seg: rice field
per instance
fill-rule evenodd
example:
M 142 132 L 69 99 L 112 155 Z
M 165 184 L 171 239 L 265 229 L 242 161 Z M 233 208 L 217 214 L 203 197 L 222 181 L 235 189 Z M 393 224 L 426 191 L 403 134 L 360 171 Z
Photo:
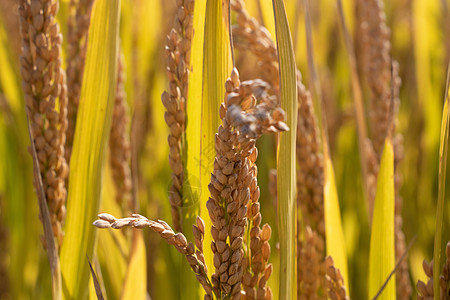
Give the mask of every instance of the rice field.
M 450 34 L 449 1 L 319 0 L 175 0 L 4 0 L 0 1 L 0 229 L 0 299 L 335 299 L 450 299 L 450 238 L 449 207 L 445 188 L 449 129 Z

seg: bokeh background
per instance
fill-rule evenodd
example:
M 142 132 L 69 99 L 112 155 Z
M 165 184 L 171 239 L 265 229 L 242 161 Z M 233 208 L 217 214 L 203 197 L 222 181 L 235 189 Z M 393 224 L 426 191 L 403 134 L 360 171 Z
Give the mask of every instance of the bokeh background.
M 386 22 L 391 31 L 392 57 L 398 61 L 402 81 L 400 97 L 401 103 L 397 129 L 404 137 L 404 157 L 399 167 L 403 176 L 401 195 L 403 199 L 403 227 L 407 243 L 416 237 L 407 257 L 413 286 L 420 279 L 425 280 L 421 261 L 432 257 L 438 184 L 439 141 L 442 109 L 445 93 L 446 70 L 450 53 L 450 26 L 449 1 L 409 0 L 385 0 Z M 20 44 L 17 4 L 15 0 L 0 0 L 0 299 L 51 299 L 51 280 L 48 260 L 40 241 L 43 230 L 38 215 L 38 204 L 32 181 L 32 161 L 27 149 L 29 142 L 19 68 Z M 122 0 L 121 11 L 120 40 L 125 59 L 126 79 L 125 87 L 129 104 L 129 114 L 138 120 L 131 134 L 137 137 L 140 213 L 152 219 L 171 220 L 167 191 L 170 185 L 169 148 L 167 142 L 168 129 L 164 121 L 164 108 L 159 97 L 167 85 L 164 60 L 165 37 L 172 27 L 175 14 L 175 1 L 146 0 Z M 331 153 L 335 170 L 343 224 L 348 254 L 350 295 L 354 299 L 366 298 L 370 232 L 362 188 L 349 62 L 338 20 L 336 0 L 317 0 L 310 3 L 315 62 L 320 80 L 324 99 Z M 181 256 L 152 232 L 145 231 L 147 258 L 147 289 L 152 299 L 182 299 L 183 287 L 179 285 Z M 278 260 L 276 203 L 269 190 L 269 170 L 276 167 L 276 152 L 274 136 L 264 136 L 259 142 L 258 172 L 263 220 L 273 227 L 271 261 L 276 269 L 270 284 L 276 296 Z M 124 278 L 120 269 L 126 268 L 126 262 L 120 253 L 112 235 L 99 235 L 98 246 L 99 261 L 109 300 L 119 298 Z M 303 83 L 310 89 L 303 6 L 302 1 L 285 0 L 293 38 L 297 64 L 303 76 Z M 271 0 L 246 0 L 247 8 L 275 36 Z M 242 79 L 259 78 L 252 55 L 236 51 L 236 60 Z M 343 0 L 345 16 L 351 32 L 355 32 L 356 9 L 354 1 Z M 113 197 L 115 192 L 110 172 L 107 167 L 103 188 L 103 209 Z M 68 0 L 60 2 L 59 21 L 62 31 L 66 32 Z M 444 241 L 449 240 L 448 204 L 445 206 Z M 109 265 L 106 256 L 117 261 L 115 266 Z M 358 36 L 354 34 L 355 47 L 358 55 Z

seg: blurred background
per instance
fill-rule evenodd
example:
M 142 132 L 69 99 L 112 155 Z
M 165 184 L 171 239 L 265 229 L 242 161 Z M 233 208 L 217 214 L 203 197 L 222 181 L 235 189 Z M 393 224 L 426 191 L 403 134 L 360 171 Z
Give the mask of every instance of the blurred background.
M 386 22 L 391 31 L 392 57 L 398 61 L 401 80 L 399 122 L 396 129 L 404 138 L 404 156 L 399 166 L 404 181 L 401 190 L 403 225 L 407 243 L 417 237 L 407 257 L 413 287 L 418 280 L 426 280 L 421 266 L 424 258 L 430 260 L 432 256 L 438 184 L 439 140 L 447 65 L 450 54 L 450 28 L 449 1 L 409 0 L 385 1 Z M 0 0 L 0 299 L 51 299 L 51 280 L 48 260 L 40 241 L 43 230 L 38 215 L 38 204 L 32 181 L 32 161 L 27 149 L 29 143 L 21 84 L 19 60 L 21 49 L 16 0 Z M 164 119 L 164 110 L 160 97 L 167 86 L 164 57 L 165 38 L 173 24 L 176 6 L 175 1 L 145 0 L 122 0 L 120 38 L 125 60 L 126 79 L 125 86 L 129 107 L 129 118 L 137 121 L 132 132 L 137 142 L 140 213 L 151 219 L 162 219 L 172 222 L 167 192 L 170 185 L 169 148 L 167 142 L 168 129 Z M 315 62 L 324 98 L 331 153 L 334 165 L 348 254 L 350 296 L 354 299 L 366 298 L 370 230 L 363 196 L 351 83 L 351 76 L 347 53 L 339 24 L 335 0 L 317 0 L 310 3 Z M 145 230 L 147 258 L 147 289 L 152 299 L 182 299 L 183 287 L 179 285 L 179 265 L 184 258 L 152 232 Z M 258 143 L 259 152 L 258 165 L 263 221 L 273 225 L 271 262 L 278 268 L 276 203 L 269 190 L 269 170 L 276 167 L 276 152 L 274 136 L 264 136 Z M 294 43 L 297 65 L 303 76 L 303 83 L 310 89 L 303 5 L 301 0 L 285 0 Z M 99 235 L 98 246 L 99 261 L 108 299 L 120 298 L 123 276 L 114 276 L 116 271 L 105 258 L 119 256 L 116 243 L 109 235 Z M 271 0 L 245 0 L 247 7 L 252 16 L 260 20 L 275 37 Z M 258 78 L 254 56 L 236 51 L 236 62 L 243 80 Z M 354 33 L 357 13 L 354 1 L 343 0 L 345 17 L 350 29 Z M 115 192 L 110 172 L 107 167 L 103 188 L 104 205 L 114 198 Z M 59 22 L 63 35 L 67 29 L 68 0 L 60 1 Z M 450 239 L 447 204 L 444 222 L 444 241 Z M 269 283 L 276 294 L 276 274 Z M 358 36 L 354 35 L 355 47 L 358 56 Z

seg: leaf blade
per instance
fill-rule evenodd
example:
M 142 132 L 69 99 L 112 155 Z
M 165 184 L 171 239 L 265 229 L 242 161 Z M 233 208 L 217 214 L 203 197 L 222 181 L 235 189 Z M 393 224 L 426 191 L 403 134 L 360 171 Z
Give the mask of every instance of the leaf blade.
M 86 61 L 73 149 L 70 172 L 66 226 L 65 228 L 66 234 L 61 251 L 61 266 L 63 278 L 64 299 L 84 299 L 87 295 L 87 287 L 89 276 L 89 269 L 85 259 L 86 255 L 92 257 L 96 240 L 96 230 L 91 224 L 99 210 L 103 170 L 107 143 L 110 130 L 116 80 L 116 70 L 118 47 L 118 33 L 120 0 L 99 0 L 94 3 L 87 47 Z
M 231 72 L 231 57 L 228 32 L 223 18 L 222 1 L 216 0 L 208 0 L 206 4 L 206 14 L 204 38 L 204 47 L 202 103 L 201 136 L 200 160 L 198 164 L 201 188 L 200 207 L 200 216 L 205 222 L 205 228 L 211 228 L 212 227 L 206 204 L 210 194 L 208 187 L 215 157 L 215 135 L 218 129 L 220 123 L 219 108 L 225 93 L 225 82 Z M 205 254 L 205 261 L 209 270 L 214 270 L 212 254 L 208 251 Z M 205 232 L 204 243 L 208 248 L 211 245 L 212 237 L 209 230 Z
M 147 265 L 146 256 L 145 244 L 144 242 L 142 232 L 134 228 L 133 233 L 133 248 L 131 253 L 131 257 L 128 266 L 127 274 L 123 286 L 123 291 L 121 299 L 140 299 L 145 300 L 147 296 L 147 282 L 146 263 Z
M 389 136 L 386 140 L 381 160 L 377 183 L 377 189 L 375 198 L 370 246 L 369 261 L 369 291 L 368 296 L 370 300 L 376 295 L 392 271 L 395 267 L 395 230 L 394 217 L 395 199 L 394 176 L 394 155 L 392 141 Z M 395 299 L 396 293 L 395 278 L 391 278 L 378 299 Z
M 441 264 L 442 236 L 444 213 L 446 178 L 447 159 L 448 147 L 449 124 L 450 120 L 449 101 L 450 92 L 449 88 L 450 74 L 450 64 L 448 65 L 446 91 L 447 95 L 445 99 L 442 115 L 441 130 L 439 152 L 439 175 L 438 196 L 438 200 L 436 210 L 436 220 L 433 258 L 434 256 L 434 264 L 433 266 L 434 274 L 440 274 Z M 433 283 L 434 295 L 434 299 L 440 300 L 440 281 L 435 279 Z
M 335 178 L 334 171 L 331 159 L 328 154 L 328 151 L 324 151 L 324 174 L 325 178 L 324 183 L 324 207 L 326 236 L 326 247 L 327 255 L 329 255 L 333 258 L 335 265 L 340 271 L 344 280 L 344 284 L 348 292 L 349 290 L 348 270 L 347 259 L 346 245 L 342 226 L 340 210 Z
M 278 217 L 280 245 L 280 280 L 279 299 L 294 299 L 297 295 L 296 242 L 296 224 L 297 220 L 296 211 L 296 173 L 295 169 L 296 163 L 296 136 L 298 104 L 297 99 L 296 67 L 293 48 L 292 41 L 284 4 L 282 0 L 274 0 L 273 4 L 279 65 L 281 98 L 281 107 L 286 113 L 286 123 L 291 131 L 279 134 L 279 140 L 277 152 L 277 166 L 278 174 L 277 179 L 278 193 Z

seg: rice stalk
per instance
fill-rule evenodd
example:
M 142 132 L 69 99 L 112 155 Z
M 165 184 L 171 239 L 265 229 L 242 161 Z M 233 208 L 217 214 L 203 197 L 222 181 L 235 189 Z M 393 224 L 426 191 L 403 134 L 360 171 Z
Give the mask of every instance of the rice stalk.
M 128 107 L 126 99 L 126 93 L 124 87 L 126 73 L 124 63 L 123 53 L 118 60 L 117 81 L 114 108 L 112 118 L 112 123 L 109 142 L 110 156 L 110 162 L 112 175 L 116 189 L 116 201 L 121 207 L 124 212 L 131 212 L 136 210 L 132 202 L 131 191 L 132 193 L 132 183 L 130 167 L 131 152 L 128 131 Z
M 70 162 L 77 116 L 79 102 L 86 54 L 87 38 L 92 8 L 94 0 L 70 0 L 69 5 L 69 14 L 67 24 L 67 32 L 68 48 L 66 61 L 67 65 L 66 71 L 67 75 L 68 108 L 68 124 L 65 148 L 65 157 L 67 162 Z
M 166 38 L 166 46 L 165 51 L 166 57 L 167 73 L 169 80 L 169 90 L 163 93 L 161 97 L 163 103 L 167 110 L 165 117 L 166 122 L 170 129 L 170 133 L 168 139 L 170 150 L 169 159 L 169 163 L 173 172 L 171 186 L 169 189 L 169 199 L 171 206 L 172 217 L 174 226 L 177 231 L 182 231 L 182 222 L 180 212 L 182 205 L 182 187 L 184 180 L 184 169 L 183 165 L 186 149 L 184 138 L 185 126 L 185 116 L 186 104 L 188 93 L 188 83 L 190 60 L 190 53 L 191 43 L 193 36 L 193 20 L 194 0 L 178 0 L 177 3 L 178 8 L 174 23 L 174 27 Z
M 22 40 L 21 72 L 23 80 L 22 85 L 25 96 L 26 107 L 29 111 L 33 140 L 36 149 L 47 202 L 50 212 L 54 236 L 57 240 L 58 247 L 60 247 L 63 239 L 63 233 L 62 226 L 64 222 L 66 212 L 65 203 L 67 193 L 65 185 L 65 181 L 68 171 L 68 167 L 64 155 L 65 134 L 67 127 L 67 101 L 65 72 L 62 68 L 61 50 L 62 38 L 56 16 L 59 5 L 58 1 L 21 0 L 19 3 L 20 33 Z

